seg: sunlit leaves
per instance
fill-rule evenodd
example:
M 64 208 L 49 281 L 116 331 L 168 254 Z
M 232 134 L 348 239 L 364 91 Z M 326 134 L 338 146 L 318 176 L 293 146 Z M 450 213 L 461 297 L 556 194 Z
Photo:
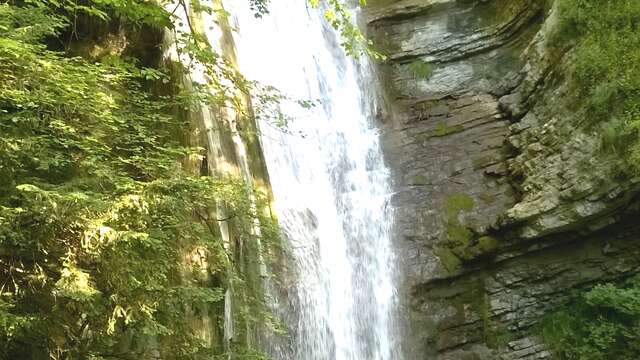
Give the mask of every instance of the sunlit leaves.
M 46 36 L 56 35 L 63 28 L 68 24 L 67 18 L 49 13 L 45 8 L 19 8 L 13 7 L 7 4 L 0 4 L 0 37 L 5 41 L 9 39 L 30 42 L 37 41 Z M 10 44 L 5 43 L 5 46 Z
M 77 267 L 73 262 L 74 261 L 68 259 L 68 260 L 64 262 L 59 278 L 56 283 L 54 293 L 58 296 L 66 297 L 81 302 L 88 301 L 99 293 L 91 282 L 90 274 Z
M 176 79 L 161 69 L 141 66 L 137 60 L 113 54 L 88 61 L 51 48 L 64 49 L 78 37 L 77 19 L 89 19 L 99 27 L 122 26 L 128 30 L 170 27 L 173 15 L 154 2 L 131 0 L 30 0 L 0 4 L 0 183 L 0 309 L 0 358 L 99 358 L 104 355 L 123 358 L 142 358 L 157 351 L 166 359 L 210 359 L 222 351 L 206 347 L 187 320 L 205 306 L 219 306 L 226 287 L 244 288 L 259 287 L 260 276 L 247 271 L 256 261 L 247 250 L 240 260 L 223 245 L 218 224 L 225 220 L 233 232 L 232 241 L 244 241 L 245 250 L 258 243 L 252 228 L 260 219 L 264 244 L 278 237 L 276 222 L 255 210 L 267 205 L 251 203 L 246 184 L 235 179 L 203 177 L 188 172 L 180 165 L 186 157 L 202 158 L 206 151 L 182 146 L 190 125 L 175 112 L 198 111 L 202 106 L 233 107 L 242 116 L 256 116 L 284 129 L 290 119 L 279 109 L 280 102 L 293 102 L 304 108 L 315 106 L 315 100 L 297 100 L 274 89 L 245 80 L 230 61 L 207 45 L 206 37 L 197 31 L 177 32 L 176 49 L 185 60 L 177 76 L 202 69 L 206 82 L 177 90 Z M 340 1 L 330 1 L 326 18 L 341 34 L 345 48 L 353 56 L 372 50 Z M 259 294 L 248 293 L 236 312 L 250 322 L 266 321 Z M 188 15 L 199 11 L 225 18 L 228 14 L 208 1 L 199 1 L 183 11 Z M 255 0 L 250 2 L 257 16 L 267 14 L 267 0 Z M 238 350 L 238 357 L 261 358 L 253 351 Z M 224 220 L 216 214 L 216 203 L 225 205 Z M 253 95 L 254 108 L 244 103 Z
M 376 60 L 383 60 L 387 57 L 381 53 L 377 51 L 373 45 L 372 41 L 366 38 L 356 24 L 352 14 L 348 11 L 344 2 L 340 0 L 327 0 L 328 8 L 324 10 L 324 16 L 327 21 L 334 29 L 338 31 L 341 37 L 342 41 L 341 45 L 345 50 L 348 55 L 357 58 L 363 54 L 365 54 Z M 320 8 L 322 3 L 318 0 L 308 0 L 310 5 L 315 8 Z M 362 6 L 366 5 L 366 1 L 362 0 L 358 3 Z
M 0 358 L 56 357 L 61 358 L 98 358 L 103 354 L 112 354 L 122 340 L 136 338 L 137 348 L 124 349 L 117 355 L 126 358 L 142 356 L 138 351 L 160 351 L 166 359 L 201 358 L 212 353 L 197 337 L 187 319 L 193 306 L 221 302 L 231 258 L 221 242 L 214 203 L 225 201 L 231 226 L 242 235 L 258 215 L 251 209 L 245 184 L 231 179 L 213 179 L 186 172 L 179 164 L 189 154 L 202 155 L 203 149 L 184 148 L 179 142 L 188 125 L 173 113 L 176 108 L 189 107 L 199 101 L 193 93 L 159 96 L 144 89 L 150 85 L 167 85 L 173 80 L 161 69 L 140 67 L 135 60 L 111 55 L 97 64 L 47 49 L 42 39 L 56 35 L 71 22 L 60 15 L 72 10 L 99 19 L 117 17 L 134 24 L 152 23 L 161 27 L 164 11 L 149 3 L 122 1 L 91 2 L 88 9 L 66 2 L 40 1 L 24 7 L 1 4 L 0 33 L 0 169 L 0 280 Z M 186 40 L 184 50 L 207 61 L 218 61 L 217 55 Z M 185 254 L 207 254 L 198 266 L 186 266 Z

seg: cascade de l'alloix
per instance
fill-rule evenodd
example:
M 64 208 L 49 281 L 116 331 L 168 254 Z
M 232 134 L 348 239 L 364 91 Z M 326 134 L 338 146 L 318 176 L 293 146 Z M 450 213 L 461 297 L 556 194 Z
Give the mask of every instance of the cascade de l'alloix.
M 573 46 L 558 40 L 567 1 L 458 1 L 404 0 L 400 1 L 371 1 L 357 14 L 365 32 L 388 58 L 383 62 L 344 59 L 340 54 L 335 33 L 316 21 L 314 10 L 297 3 L 298 13 L 284 1 L 274 3 L 273 17 L 262 22 L 240 18 L 238 31 L 241 69 L 251 77 L 276 84 L 301 97 L 320 98 L 319 108 L 294 123 L 295 130 L 309 135 L 298 139 L 272 133 L 263 140 L 268 165 L 280 219 L 293 247 L 293 288 L 284 308 L 295 309 L 287 318 L 294 327 L 293 353 L 303 359 L 551 359 L 563 356 L 545 334 L 547 320 L 596 284 L 621 283 L 638 272 L 638 230 L 633 223 L 638 182 L 636 176 L 619 173 L 620 155 L 601 149 L 601 134 L 585 124 L 589 105 L 582 101 L 571 78 Z M 337 206 L 327 215 L 321 206 Z M 398 352 L 380 353 L 387 346 Z M 322 356 L 313 353 L 320 345 Z
M 391 196 L 390 175 L 383 161 L 374 113 L 377 95 L 367 58 L 356 61 L 348 57 L 340 46 L 340 35 L 327 24 L 321 11 L 310 9 L 303 1 L 286 0 L 270 3 L 270 12 L 257 22 L 247 3 L 235 2 L 228 11 L 237 16 L 236 44 L 240 69 L 247 78 L 271 85 L 292 96 L 313 101 L 312 108 L 301 108 L 294 102 L 281 104 L 285 113 L 292 117 L 286 133 L 265 123 L 261 123 L 261 138 L 273 191 L 276 211 L 288 243 L 293 281 L 287 284 L 287 298 L 281 299 L 276 312 L 283 315 L 291 336 L 291 343 L 280 347 L 273 355 L 279 359 L 401 359 L 395 319 L 397 299 L 393 283 L 393 260 L 390 241 L 393 216 L 389 202 Z

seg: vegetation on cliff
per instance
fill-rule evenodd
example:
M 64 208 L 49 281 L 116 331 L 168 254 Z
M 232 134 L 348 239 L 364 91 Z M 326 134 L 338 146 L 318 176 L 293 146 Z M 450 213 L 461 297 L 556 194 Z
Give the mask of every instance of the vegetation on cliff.
M 602 133 L 604 150 L 615 152 L 625 161 L 625 173 L 636 174 L 640 168 L 640 2 L 628 0 L 595 1 L 585 0 L 558 0 L 560 23 L 558 38 L 562 43 L 574 46 L 573 80 L 578 90 L 580 98 L 586 105 L 585 119 Z M 633 279 L 622 285 L 610 284 L 598 285 L 578 295 L 565 307 L 549 315 L 540 325 L 540 334 L 559 359 L 577 360 L 624 359 L 640 359 L 640 281 Z
M 640 2 L 629 0 L 596 1 L 584 0 L 559 0 L 560 27 L 558 32 L 561 40 L 575 43 L 575 54 L 574 58 L 575 78 L 581 97 L 587 104 L 587 119 L 601 127 L 603 138 L 603 145 L 608 149 L 624 154 L 628 161 L 627 166 L 634 171 L 640 170 L 640 74 Z
M 237 236 L 249 238 L 257 214 L 250 205 L 245 184 L 234 179 L 203 176 L 180 165 L 185 158 L 202 155 L 202 150 L 187 147 L 181 142 L 190 125 L 175 114 L 199 99 L 196 94 L 185 95 L 178 89 L 161 92 L 146 89 L 171 87 L 171 78 L 159 69 L 142 67 L 138 59 L 118 54 L 91 60 L 69 56 L 68 48 L 79 35 L 79 19 L 89 19 L 97 27 L 114 25 L 134 31 L 157 31 L 170 24 L 170 14 L 157 5 L 139 1 L 106 1 L 84 2 L 33 1 L 0 3 L 0 149 L 0 358 L 136 359 L 155 354 L 166 359 L 192 359 L 217 357 L 228 350 L 209 346 L 205 337 L 217 334 L 203 335 L 197 319 L 218 314 L 227 286 L 244 287 L 247 279 L 234 256 L 224 247 L 213 208 L 218 201 L 226 205 L 230 224 Z M 256 298 L 250 300 L 252 321 L 262 321 Z M 235 349 L 237 357 L 257 355 L 251 350 Z M 213 324 L 214 332 L 221 331 L 220 325 Z M 269 219 L 261 218 L 262 224 L 269 225 Z
M 599 360 L 612 359 L 629 360 L 638 359 L 640 355 L 640 279 L 636 278 L 621 287 L 611 284 L 599 285 L 574 299 L 567 308 L 548 316 L 541 324 L 541 333 L 543 338 L 551 347 L 558 359 L 577 360 Z

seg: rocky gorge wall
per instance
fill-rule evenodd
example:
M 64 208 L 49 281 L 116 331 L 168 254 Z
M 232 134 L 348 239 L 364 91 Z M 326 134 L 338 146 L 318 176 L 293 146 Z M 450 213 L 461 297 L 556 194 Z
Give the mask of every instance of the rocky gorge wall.
M 637 213 L 638 180 L 623 176 L 616 168 L 616 155 L 603 149 L 601 136 L 584 125 L 584 109 L 571 85 L 571 49 L 551 42 L 558 16 L 553 1 L 517 0 L 414 0 L 390 1 L 380 0 L 370 3 L 365 15 L 369 34 L 390 57 L 378 70 L 387 105 L 379 110 L 386 158 L 395 175 L 397 224 L 397 243 L 403 281 L 402 288 L 410 330 L 406 337 L 409 359 L 553 359 L 537 334 L 536 326 L 544 315 L 566 303 L 574 291 L 603 282 L 620 280 L 639 272 L 640 230 L 633 220 Z

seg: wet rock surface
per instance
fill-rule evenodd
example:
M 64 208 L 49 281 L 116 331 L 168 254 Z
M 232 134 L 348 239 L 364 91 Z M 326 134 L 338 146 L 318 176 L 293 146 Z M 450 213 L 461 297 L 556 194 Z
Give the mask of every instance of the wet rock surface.
M 640 261 L 640 227 L 632 225 L 640 181 L 619 175 L 615 153 L 607 151 L 596 133 L 583 124 L 582 109 L 569 85 L 571 51 L 550 51 L 549 38 L 557 19 L 550 1 L 408 0 L 394 2 L 375 0 L 365 14 L 370 34 L 390 56 L 379 68 L 387 104 L 381 118 L 386 158 L 395 175 L 394 204 L 397 216 L 397 242 L 403 278 L 403 291 L 410 330 L 407 336 L 408 359 L 553 359 L 552 355 L 536 335 L 536 324 L 550 311 L 567 302 L 574 290 L 586 288 L 600 282 L 621 280 L 638 272 Z

